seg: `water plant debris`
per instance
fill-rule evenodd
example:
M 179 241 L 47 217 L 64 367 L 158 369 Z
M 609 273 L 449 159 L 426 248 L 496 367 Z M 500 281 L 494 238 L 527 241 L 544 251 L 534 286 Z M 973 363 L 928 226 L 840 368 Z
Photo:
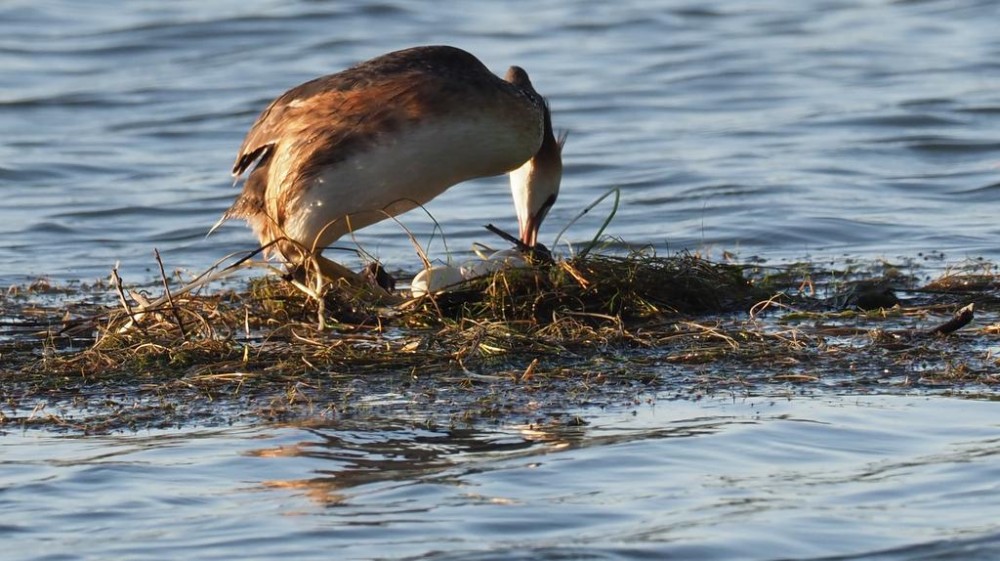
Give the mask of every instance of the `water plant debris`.
M 527 266 L 500 270 L 466 282 L 452 291 L 387 305 L 360 287 L 326 286 L 307 294 L 275 273 L 245 280 L 209 272 L 188 283 L 162 270 L 158 283 L 132 287 L 115 272 L 108 283 L 54 285 L 43 280 L 9 289 L 0 298 L 0 431 L 36 427 L 99 431 L 257 420 L 292 422 L 373 414 L 386 408 L 434 423 L 470 423 L 501 419 L 542 421 L 578 404 L 626 404 L 663 395 L 691 398 L 718 392 L 776 395 L 822 392 L 927 391 L 995 397 L 1000 386 L 995 350 L 1000 285 L 992 263 L 964 262 L 932 278 L 915 263 L 857 263 L 825 268 L 807 262 L 780 266 L 715 262 L 688 253 L 660 257 L 648 249 L 617 254 L 598 251 L 568 259 L 538 259 Z M 269 266 L 242 255 L 239 268 Z

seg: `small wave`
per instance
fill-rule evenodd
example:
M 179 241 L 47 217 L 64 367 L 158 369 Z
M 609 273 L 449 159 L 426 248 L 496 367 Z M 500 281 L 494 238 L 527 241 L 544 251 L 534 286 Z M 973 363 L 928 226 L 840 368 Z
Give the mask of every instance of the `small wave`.
M 908 147 L 913 150 L 940 153 L 984 153 L 1000 151 L 1000 142 L 990 141 L 973 141 L 943 138 L 935 140 L 924 140 L 909 143 Z
M 210 228 L 209 223 L 201 226 L 181 228 L 169 230 L 147 237 L 146 241 L 155 243 L 172 242 L 176 242 L 199 241 L 205 238 Z
M 836 127 L 851 127 L 855 126 L 870 127 L 909 128 L 937 128 L 957 126 L 964 124 L 959 120 L 927 114 L 895 114 L 893 115 L 875 115 L 863 117 L 854 117 L 826 120 L 817 123 L 824 125 Z
M 966 113 L 974 115 L 1000 115 L 1000 105 L 982 105 L 980 106 L 972 106 L 955 109 L 955 112 L 960 113 Z
M 78 230 L 60 223 L 47 221 L 43 222 L 37 223 L 27 228 L 27 231 L 31 233 L 58 234 L 77 234 Z
M 956 195 L 972 195 L 991 194 L 1000 191 L 1000 181 L 983 186 L 981 186 L 968 189 L 953 191 L 952 193 Z M 995 200 L 992 196 L 989 200 Z
M 45 96 L 34 96 L 18 98 L 0 99 L 0 109 L 27 109 L 43 107 L 59 107 L 95 109 L 100 108 L 117 108 L 125 106 L 132 106 L 141 104 L 141 100 L 129 100 L 129 98 L 118 95 L 109 95 L 93 92 L 69 92 Z
M 879 144 L 901 144 L 915 151 L 946 153 L 979 153 L 992 152 L 1000 150 L 1000 142 L 989 140 L 976 140 L 959 138 L 940 135 L 905 135 L 901 136 L 880 137 L 869 140 L 870 143 Z
M 177 216 L 177 210 L 172 208 L 167 208 L 143 206 L 126 206 L 122 207 L 103 208 L 92 210 L 80 210 L 58 213 L 50 216 L 54 218 L 67 219 L 89 219 L 115 217 L 119 218 L 126 217 L 146 217 Z
M 37 182 L 41 180 L 50 179 L 61 177 L 63 174 L 49 166 L 35 166 L 21 169 L 17 168 L 7 167 L 0 166 L 0 181 L 21 182 Z

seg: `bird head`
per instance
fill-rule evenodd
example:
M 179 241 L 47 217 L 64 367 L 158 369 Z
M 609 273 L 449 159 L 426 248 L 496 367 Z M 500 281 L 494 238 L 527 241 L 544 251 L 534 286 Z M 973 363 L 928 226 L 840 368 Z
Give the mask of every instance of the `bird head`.
M 509 173 L 513 198 L 519 224 L 519 236 L 522 243 L 531 248 L 536 246 L 539 229 L 545 217 L 557 199 L 562 175 L 562 148 L 565 141 L 565 134 L 557 138 L 553 131 L 549 106 L 534 89 L 525 71 L 519 67 L 513 66 L 507 71 L 506 80 L 519 87 L 539 102 L 543 111 L 543 132 L 541 145 L 535 154 L 520 167 Z

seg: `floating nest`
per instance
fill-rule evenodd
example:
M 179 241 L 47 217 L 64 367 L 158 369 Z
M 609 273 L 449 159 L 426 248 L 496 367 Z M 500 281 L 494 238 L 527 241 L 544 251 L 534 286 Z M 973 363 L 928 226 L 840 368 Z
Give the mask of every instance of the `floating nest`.
M 469 281 L 445 293 L 386 304 L 366 290 L 331 287 L 305 292 L 274 274 L 238 283 L 234 288 L 215 283 L 184 286 L 164 275 L 161 286 L 130 290 L 119 280 L 92 286 L 53 287 L 44 283 L 11 289 L 0 301 L 0 404 L 0 427 L 18 425 L 65 426 L 88 431 L 252 418 L 277 419 L 346 414 L 361 407 L 356 382 L 364 379 L 366 392 L 410 392 L 411 400 L 431 399 L 438 404 L 445 389 L 469 388 L 468 399 L 449 405 L 449 420 L 490 417 L 535 406 L 543 390 L 559 404 L 593 386 L 640 388 L 672 383 L 677 391 L 696 393 L 790 384 L 912 387 L 916 384 L 994 391 L 1000 383 L 991 340 L 997 331 L 998 285 L 992 267 L 978 262 L 922 285 L 900 267 L 878 265 L 864 270 L 823 271 L 807 264 L 775 269 L 718 263 L 687 254 L 665 257 L 637 251 L 623 256 L 597 255 L 507 269 Z M 990 324 L 972 329 L 976 315 Z
M 627 256 L 598 255 L 499 271 L 493 274 L 471 280 L 443 294 L 413 302 L 406 308 L 421 316 L 546 324 L 568 315 L 629 323 L 684 314 L 722 313 L 745 309 L 764 294 L 743 276 L 743 267 L 714 263 L 686 253 L 672 258 L 635 253 Z

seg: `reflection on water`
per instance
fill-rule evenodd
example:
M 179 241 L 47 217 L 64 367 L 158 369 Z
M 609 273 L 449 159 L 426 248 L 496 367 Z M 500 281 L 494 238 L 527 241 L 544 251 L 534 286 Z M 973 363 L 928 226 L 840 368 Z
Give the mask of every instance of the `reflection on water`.
M 485 439 L 479 431 L 453 429 L 441 433 L 380 426 L 377 432 L 370 434 L 308 430 L 318 440 L 253 451 L 249 454 L 261 457 L 280 457 L 299 456 L 323 460 L 330 468 L 317 470 L 318 477 L 302 480 L 264 482 L 265 487 L 302 489 L 310 498 L 321 504 L 333 505 L 344 501 L 343 490 L 373 483 L 414 479 L 423 479 L 440 474 L 456 466 L 453 457 L 480 452 L 505 453 L 533 449 L 533 440 L 517 439 L 504 443 Z
M 939 398 L 876 397 L 827 399 L 663 401 L 629 410 L 582 411 L 580 421 L 548 426 L 433 427 L 396 419 L 340 422 L 308 427 L 247 428 L 99 438 L 68 438 L 35 434 L 5 435 L 0 463 L 0 507 L 11 514 L 0 527 L 4 543 L 24 559 L 195 558 L 291 558 L 388 559 L 991 559 L 1000 553 L 1000 419 L 992 402 Z

